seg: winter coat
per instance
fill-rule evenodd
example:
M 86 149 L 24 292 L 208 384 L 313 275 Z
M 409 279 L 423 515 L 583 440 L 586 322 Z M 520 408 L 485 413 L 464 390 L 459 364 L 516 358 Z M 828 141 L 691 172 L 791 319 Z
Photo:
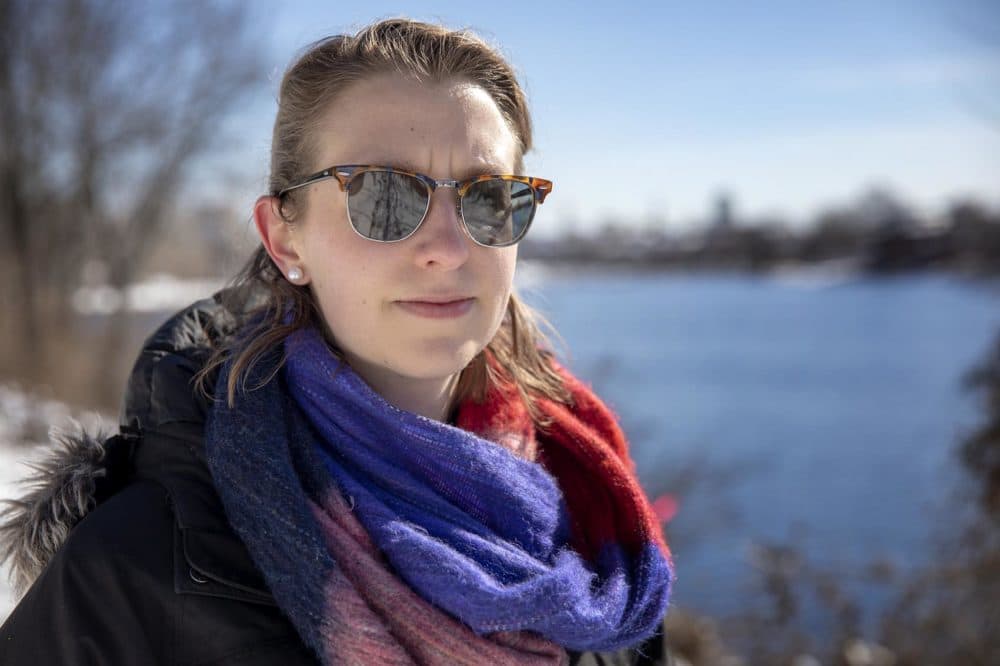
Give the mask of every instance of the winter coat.
M 208 357 L 212 342 L 231 331 L 236 322 L 221 305 L 218 294 L 176 313 L 145 342 L 128 381 L 118 433 L 108 439 L 80 434 L 64 437 L 44 464 L 31 493 L 6 510 L 0 533 L 2 550 L 10 559 L 16 586 L 28 590 L 0 630 L 1 665 L 126 664 L 298 665 L 319 663 L 277 605 L 245 547 L 229 525 L 204 458 L 203 428 L 209 404 L 192 386 L 192 377 Z M 573 664 L 670 664 L 660 633 L 637 648 L 606 654 L 569 654 Z

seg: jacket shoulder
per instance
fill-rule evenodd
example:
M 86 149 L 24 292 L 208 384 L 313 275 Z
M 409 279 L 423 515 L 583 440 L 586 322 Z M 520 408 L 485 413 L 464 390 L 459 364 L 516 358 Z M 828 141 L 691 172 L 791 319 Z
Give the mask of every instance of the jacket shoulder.
M 244 602 L 221 593 L 189 567 L 183 553 L 183 536 L 173 513 L 170 492 L 154 480 L 137 480 L 91 511 L 74 529 L 0 630 L 0 664 L 41 663 L 214 663 L 251 664 L 277 663 L 279 653 L 283 664 L 315 663 L 288 621 L 275 606 Z M 271 661 L 260 661 L 267 654 Z
M 182 479 L 195 474 L 197 483 L 171 489 L 183 494 L 183 490 L 212 484 L 206 472 L 189 461 L 197 446 L 208 402 L 195 392 L 192 379 L 210 353 L 215 341 L 228 333 L 235 320 L 222 304 L 222 291 L 211 298 L 202 300 L 174 314 L 145 341 L 130 378 L 123 409 L 133 424 L 123 424 L 118 434 L 91 433 L 79 428 L 55 433 L 45 457 L 33 465 L 34 474 L 23 482 L 27 491 L 18 499 L 7 500 L 0 530 L 0 564 L 9 563 L 14 590 L 21 594 L 57 552 L 75 526 L 97 506 L 139 475 L 162 474 L 164 483 L 169 480 L 168 470 L 176 470 Z M 155 431 L 170 430 L 185 427 L 186 437 L 182 440 L 154 436 Z M 143 439 L 138 462 L 147 462 L 147 470 L 136 470 L 136 445 Z
M 165 638 L 172 635 L 173 597 L 163 592 L 172 576 L 170 537 L 172 520 L 163 487 L 149 481 L 132 484 L 91 512 L 76 525 L 0 629 L 0 663 L 28 663 L 28 656 L 41 663 L 153 663 L 168 652 L 172 643 Z M 150 632 L 148 627 L 162 627 L 162 631 Z
M 213 338 L 224 334 L 231 320 L 218 295 L 199 301 L 173 315 L 145 341 L 130 378 L 123 410 L 131 416 L 136 427 L 124 426 L 119 434 L 112 436 L 105 432 L 88 432 L 81 428 L 53 431 L 52 443 L 41 460 L 33 464 L 33 474 L 22 482 L 27 490 L 20 498 L 5 500 L 4 520 L 0 526 L 0 564 L 9 563 L 14 590 L 20 594 L 37 576 L 59 549 L 75 526 L 95 507 L 127 483 L 134 476 L 133 455 L 141 423 L 153 426 L 176 421 L 201 423 L 206 406 L 190 385 L 194 374 L 210 352 Z
M 226 292 L 219 292 L 212 297 L 198 301 L 172 315 L 144 341 L 127 381 L 121 408 L 120 422 L 129 426 L 144 429 L 155 428 L 170 422 L 203 422 L 209 406 L 208 399 L 197 392 L 193 383 L 194 376 L 203 366 L 218 343 L 234 331 L 237 325 L 237 317 L 225 306 Z

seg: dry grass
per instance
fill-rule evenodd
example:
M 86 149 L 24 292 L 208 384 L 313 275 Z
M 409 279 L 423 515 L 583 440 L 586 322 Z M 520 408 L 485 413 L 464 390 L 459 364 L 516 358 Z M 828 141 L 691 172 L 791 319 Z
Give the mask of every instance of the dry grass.
M 118 410 L 127 378 L 144 338 L 150 331 L 141 331 L 132 326 L 125 326 L 124 344 L 107 356 L 103 351 L 107 344 L 107 332 L 103 321 L 91 318 L 79 318 L 71 326 L 56 328 L 47 331 L 44 339 L 34 341 L 28 353 L 9 346 L 0 347 L 0 382 L 13 383 L 40 398 L 57 400 L 81 409 L 113 413 Z

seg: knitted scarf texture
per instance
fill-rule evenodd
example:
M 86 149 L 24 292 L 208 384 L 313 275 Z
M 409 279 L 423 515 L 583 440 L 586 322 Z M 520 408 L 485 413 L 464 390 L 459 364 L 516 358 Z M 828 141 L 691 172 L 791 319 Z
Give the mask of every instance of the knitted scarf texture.
M 225 402 L 229 365 L 220 374 L 206 429 L 206 457 L 228 517 L 263 574 L 277 603 L 324 664 L 566 664 L 566 649 L 607 651 L 635 645 L 656 631 L 666 611 L 673 575 L 671 556 L 654 513 L 638 483 L 622 432 L 609 409 L 563 367 L 554 364 L 573 396 L 573 407 L 542 399 L 538 407 L 552 424 L 538 431 L 512 383 L 492 389 L 485 402 L 459 404 L 454 426 L 392 407 L 334 355 L 315 328 L 290 335 L 284 346 L 286 365 L 275 375 L 280 349 L 256 363 L 231 410 Z

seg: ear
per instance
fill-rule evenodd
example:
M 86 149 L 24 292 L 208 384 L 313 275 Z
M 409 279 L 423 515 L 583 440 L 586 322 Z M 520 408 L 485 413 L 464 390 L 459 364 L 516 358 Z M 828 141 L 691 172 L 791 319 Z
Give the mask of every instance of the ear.
M 297 285 L 307 285 L 310 280 L 305 268 L 303 259 L 295 247 L 296 243 L 294 227 L 283 219 L 279 213 L 279 200 L 273 196 L 261 196 L 255 203 L 253 212 L 255 223 L 266 251 L 282 273 L 292 282 Z M 294 268 L 300 272 L 300 277 L 293 279 L 289 272 Z

